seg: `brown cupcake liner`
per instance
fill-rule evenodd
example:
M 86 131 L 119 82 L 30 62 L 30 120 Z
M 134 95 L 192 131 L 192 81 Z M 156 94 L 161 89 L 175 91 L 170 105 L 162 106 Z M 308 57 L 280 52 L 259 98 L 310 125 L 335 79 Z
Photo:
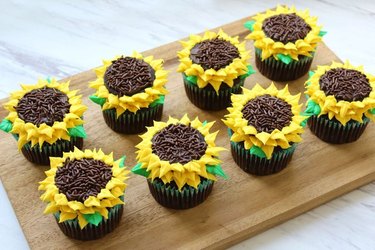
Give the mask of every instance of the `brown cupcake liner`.
M 345 126 L 335 119 L 330 120 L 327 115 L 323 115 L 319 117 L 314 115 L 308 119 L 307 123 L 312 133 L 322 140 L 329 143 L 338 144 L 348 143 L 356 141 L 362 135 L 370 120 L 367 117 L 363 117 L 363 123 L 358 122 L 351 119 Z
M 237 94 L 242 93 L 242 87 L 246 78 L 235 78 L 233 87 L 230 87 L 225 84 L 222 84 L 217 94 L 213 87 L 210 84 L 203 88 L 199 88 L 196 84 L 191 82 L 183 75 L 184 87 L 185 85 L 185 91 L 190 101 L 196 106 L 202 109 L 207 110 L 221 110 L 227 108 L 231 103 L 231 94 Z
M 262 61 L 261 54 L 261 50 L 256 48 L 255 49 L 255 58 L 256 66 L 261 74 L 270 79 L 274 81 L 290 81 L 295 80 L 299 78 L 308 72 L 311 66 L 314 57 L 300 56 L 299 61 L 293 60 L 288 64 L 283 63 L 281 60 L 277 60 L 272 57 L 270 57 Z
M 269 175 L 279 172 L 284 169 L 292 158 L 294 152 L 297 144 L 293 144 L 290 148 L 286 149 L 276 148 L 272 155 L 271 159 L 264 158 L 250 153 L 250 150 L 245 150 L 243 143 L 237 143 L 231 141 L 231 152 L 234 160 L 239 167 L 244 171 L 251 174 L 260 176 Z
M 64 152 L 68 152 L 74 150 L 74 147 L 81 149 L 83 148 L 83 138 L 77 137 L 71 137 L 71 141 L 63 140 L 59 140 L 52 144 L 44 143 L 41 149 L 38 144 L 32 147 L 30 142 L 26 144 L 22 147 L 21 151 L 24 156 L 28 161 L 41 165 L 49 165 L 50 161 L 49 157 L 62 157 Z
M 117 118 L 115 109 L 103 110 L 103 116 L 106 123 L 110 128 L 116 132 L 127 134 L 137 134 L 146 131 L 146 126 L 152 126 L 154 120 L 159 121 L 161 120 L 163 111 L 163 104 L 160 104 L 153 107 L 142 108 L 135 113 L 128 111 L 126 111 L 121 115 Z
M 192 208 L 200 204 L 205 201 L 211 192 L 214 184 L 212 180 L 205 179 L 199 184 L 197 189 L 189 186 L 184 186 L 180 192 L 175 185 L 164 184 L 161 180 L 155 179 L 153 182 L 149 179 L 147 180 L 150 192 L 156 201 L 161 205 L 168 208 L 175 209 L 187 209 Z
M 55 213 L 54 216 L 59 227 L 64 234 L 69 237 L 74 239 L 81 240 L 85 241 L 98 239 L 113 231 L 119 224 L 123 213 L 123 205 L 117 205 L 110 209 L 108 215 L 108 219 L 104 219 L 96 226 L 92 224 L 87 224 L 82 230 L 80 227 L 77 219 L 69 220 L 59 223 L 59 213 Z

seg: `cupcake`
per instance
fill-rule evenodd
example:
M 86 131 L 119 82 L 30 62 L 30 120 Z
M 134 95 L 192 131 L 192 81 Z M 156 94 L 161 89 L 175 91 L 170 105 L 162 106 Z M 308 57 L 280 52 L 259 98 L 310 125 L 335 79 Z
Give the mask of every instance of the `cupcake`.
M 272 82 L 268 88 L 264 89 L 257 84 L 250 90 L 243 88 L 243 94 L 232 95 L 232 107 L 228 108 L 229 114 L 226 115 L 223 121 L 228 127 L 230 138 L 232 156 L 237 164 L 246 172 L 256 175 L 267 175 L 279 172 L 286 167 L 288 163 L 291 159 L 297 145 L 301 140 L 301 135 L 306 117 L 300 115 L 301 106 L 298 102 L 301 94 L 291 95 L 288 90 L 288 86 L 279 91 Z
M 352 66 L 348 61 L 343 64 L 334 62 L 329 66 L 318 66 L 317 70 L 310 73 L 310 77 L 306 83 L 306 94 L 308 99 L 305 114 L 310 117 L 307 122 L 312 132 L 318 137 L 326 142 L 338 144 L 352 142 L 357 140 L 361 136 L 369 122 L 375 118 L 375 77 L 365 72 L 362 67 L 358 67 Z
M 0 123 L 0 129 L 13 135 L 18 142 L 18 148 L 26 158 L 28 160 L 34 163 L 45 165 L 49 165 L 49 157 L 61 157 L 63 153 L 72 150 L 74 147 L 83 148 L 83 140 L 86 136 L 82 121 L 83 113 L 88 108 L 81 103 L 81 95 L 77 95 L 77 90 L 69 91 L 69 82 L 59 83 L 54 79 L 42 80 L 41 78 L 36 85 L 21 85 L 22 89 L 11 94 L 10 101 L 4 105 L 5 109 L 9 111 L 9 115 Z
M 290 8 L 281 6 L 277 6 L 276 10 L 267 10 L 266 13 L 258 14 L 253 18 L 254 20 L 246 22 L 244 26 L 252 32 L 246 38 L 254 41 L 256 65 L 259 71 L 268 78 L 275 81 L 289 81 L 297 79 L 307 73 L 312 63 L 316 48 L 322 37 L 326 32 L 321 30 L 321 26 L 317 26 L 317 18 L 310 16 L 308 10 L 302 11 L 297 11 L 294 7 Z
M 201 122 L 196 117 L 192 122 L 186 115 L 180 120 L 170 117 L 168 122 L 154 122 L 154 127 L 148 127 L 147 132 L 140 136 L 142 140 L 137 146 L 137 164 L 132 170 L 133 173 L 146 177 L 151 194 L 159 204 L 168 208 L 177 209 L 184 209 L 191 208 L 198 205 L 204 201 L 211 192 L 217 176 L 227 178 L 220 165 L 221 161 L 218 158 L 219 152 L 225 149 L 215 146 L 215 139 L 218 132 L 210 133 L 209 131 L 215 122 Z
M 161 119 L 163 110 L 164 97 L 167 92 L 165 85 L 167 81 L 167 72 L 163 68 L 163 59 L 154 60 L 152 56 L 144 57 L 137 52 L 133 52 L 132 56 L 119 56 L 110 61 L 103 60 L 104 65 L 94 70 L 97 76 L 96 80 L 90 83 L 90 87 L 96 89 L 96 93 L 89 97 L 92 101 L 100 105 L 102 109 L 104 119 L 107 125 L 113 130 L 120 133 L 130 134 L 134 134 L 142 132 L 146 130 L 146 126 L 151 126 L 153 121 Z
M 47 214 L 52 213 L 54 216 L 59 227 L 66 236 L 80 240 L 92 240 L 97 239 L 113 231 L 119 225 L 123 211 L 125 183 L 127 173 L 129 173 L 124 166 L 125 156 L 115 162 L 113 159 L 113 154 L 106 155 L 100 150 L 89 150 L 81 151 L 76 148 L 72 152 L 64 153 L 63 157 L 51 157 L 51 168 L 46 172 L 47 178 L 40 182 L 39 190 L 45 191 L 41 196 L 41 200 L 48 203 L 44 213 Z
M 189 41 L 182 41 L 183 50 L 178 52 L 180 63 L 177 71 L 182 73 L 186 93 L 191 102 L 196 106 L 202 109 L 211 110 L 219 110 L 224 109 L 230 105 L 230 97 L 232 93 L 240 93 L 243 85 L 246 78 L 254 72 L 248 62 L 250 57 L 248 52 L 245 47 L 245 43 L 239 43 L 238 37 L 230 37 L 221 30 L 217 33 L 208 31 L 202 37 L 197 35 L 191 35 Z

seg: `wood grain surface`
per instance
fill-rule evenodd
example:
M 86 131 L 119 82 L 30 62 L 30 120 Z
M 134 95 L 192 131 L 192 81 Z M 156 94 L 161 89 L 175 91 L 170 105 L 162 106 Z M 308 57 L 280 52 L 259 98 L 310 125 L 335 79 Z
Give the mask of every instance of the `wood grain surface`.
M 178 61 L 175 53 L 182 48 L 177 41 L 145 52 L 145 54 L 165 59 L 165 68 L 170 71 L 167 84 L 170 94 L 166 96 L 163 120 L 167 120 L 169 115 L 179 118 L 187 112 L 191 118 L 198 115 L 201 120 L 217 121 L 212 130 L 220 130 L 217 140 L 217 145 L 227 148 L 221 155 L 223 168 L 230 177 L 227 181 L 219 180 L 215 185 L 212 193 L 204 203 L 195 208 L 184 211 L 177 211 L 164 208 L 157 204 L 149 192 L 146 181 L 143 177 L 131 175 L 125 195 L 126 203 L 122 220 L 119 227 L 112 233 L 99 240 L 88 242 L 75 241 L 68 238 L 60 231 L 52 215 L 43 215 L 45 204 L 39 199 L 38 182 L 45 178 L 44 172 L 48 168 L 30 164 L 17 149 L 16 142 L 12 136 L 0 133 L 0 147 L 3 152 L 0 156 L 0 176 L 29 244 L 32 249 L 90 249 L 95 248 L 158 249 L 181 248 L 195 249 L 208 248 L 224 248 L 252 236 L 371 181 L 375 180 L 375 145 L 371 143 L 375 138 L 375 128 L 372 122 L 357 142 L 345 145 L 331 145 L 323 142 L 310 133 L 308 127 L 303 135 L 303 141 L 298 146 L 292 160 L 286 169 L 275 175 L 263 177 L 252 176 L 242 171 L 233 161 L 229 151 L 230 145 L 225 126 L 221 121 L 226 111 L 212 112 L 202 111 L 191 104 L 185 94 L 181 75 L 176 72 Z M 116 159 L 127 154 L 126 166 L 135 166 L 135 152 L 134 147 L 141 139 L 136 135 L 123 135 L 115 133 L 105 124 L 99 107 L 91 102 L 87 97 L 95 91 L 88 88 L 88 82 L 94 79 L 95 74 L 91 70 L 68 78 L 71 82 L 71 88 L 80 89 L 85 103 L 89 108 L 85 116 L 85 126 L 89 138 L 84 143 L 84 148 L 101 148 L 108 153 L 113 151 Z M 328 64 L 333 60 L 340 61 L 323 43 L 318 49 L 312 67 L 321 64 Z M 242 25 L 249 17 L 220 27 L 231 35 L 239 35 L 241 40 L 248 32 Z M 266 87 L 271 81 L 257 73 L 246 79 L 245 87 L 250 88 L 257 82 Z M 307 77 L 306 75 L 296 81 L 290 82 L 289 86 L 293 94 L 304 91 L 303 84 Z M 0 108 L 0 119 L 6 117 L 6 111 Z M 247 41 L 247 47 L 253 51 L 252 44 Z M 282 88 L 284 84 L 277 83 L 278 88 Z M 102 56 L 110 58 L 111 54 Z

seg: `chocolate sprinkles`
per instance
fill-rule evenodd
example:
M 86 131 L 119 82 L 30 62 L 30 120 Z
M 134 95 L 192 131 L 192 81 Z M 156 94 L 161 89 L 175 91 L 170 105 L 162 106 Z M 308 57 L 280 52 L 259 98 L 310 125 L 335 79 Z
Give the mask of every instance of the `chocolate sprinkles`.
M 141 92 L 145 89 L 152 86 L 155 79 L 155 71 L 149 64 L 142 60 L 131 57 L 121 57 L 116 60 L 112 61 L 112 64 L 107 69 L 104 76 L 104 82 L 109 92 L 120 97 L 125 95 L 130 96 Z
M 214 39 L 206 40 L 196 44 L 190 51 L 190 59 L 194 62 L 192 63 L 198 64 L 202 66 L 204 70 L 211 69 L 218 70 L 225 67 L 231 63 L 235 58 L 239 58 L 239 52 L 237 48 L 228 41 L 220 38 L 216 38 Z
M 154 135 L 152 139 L 152 152 L 157 155 L 158 155 L 161 160 L 168 161 L 171 163 L 179 163 L 184 164 L 189 162 L 193 160 L 197 160 L 201 158 L 204 154 L 206 150 L 207 146 L 203 136 L 197 129 L 181 124 L 173 125 L 175 124 L 170 124 Z
M 284 127 L 289 125 L 292 119 L 293 114 L 291 110 L 291 105 L 284 101 L 276 97 L 267 94 L 265 95 L 259 96 L 251 100 L 246 104 L 242 110 L 243 116 L 248 121 L 248 125 L 255 127 L 258 133 L 263 132 L 271 133 L 273 130 L 277 129 L 281 131 Z
M 327 96 L 332 94 L 337 100 L 354 101 L 361 101 L 365 98 L 368 97 L 372 89 L 369 83 L 369 79 L 363 74 L 357 70 L 341 68 L 333 68 L 335 69 L 328 70 L 325 74 L 321 76 L 319 82 L 321 90 L 323 90 Z
M 55 121 L 59 122 L 63 121 L 65 114 L 69 113 L 70 105 L 68 100 L 68 96 L 60 91 L 54 88 L 43 87 L 43 88 L 31 90 L 30 92 L 25 94 L 19 101 L 17 106 L 13 108 L 15 108 L 18 114 L 19 118 L 25 122 L 29 122 L 37 126 L 38 126 L 44 123 L 52 127 Z
M 65 194 L 69 201 L 78 201 L 83 202 L 90 196 L 95 196 L 101 192 L 101 189 L 105 188 L 107 184 L 112 177 L 112 171 L 110 166 L 99 160 L 92 159 L 88 159 L 84 158 L 79 160 L 73 160 L 67 159 L 63 166 L 58 169 L 55 176 L 55 183 L 59 190 L 59 192 Z
M 304 39 L 309 32 L 311 31 L 311 27 L 300 17 L 293 13 L 291 14 L 281 14 L 270 17 L 264 20 L 262 28 L 266 36 L 276 41 L 282 42 L 282 43 L 286 44 L 289 42 L 293 43 L 300 39 Z

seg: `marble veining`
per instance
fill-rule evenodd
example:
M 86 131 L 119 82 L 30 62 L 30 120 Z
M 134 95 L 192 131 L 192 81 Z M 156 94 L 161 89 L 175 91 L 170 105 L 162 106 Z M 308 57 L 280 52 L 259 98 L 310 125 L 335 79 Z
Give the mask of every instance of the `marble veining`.
M 96 1 L 83 0 L 79 1 L 61 0 L 57 1 L 2 0 L 0 4 L 1 13 L 0 18 L 0 98 L 4 98 L 12 91 L 17 89 L 20 83 L 34 83 L 37 77 L 56 76 L 58 79 L 90 69 L 100 64 L 102 58 L 110 58 L 118 54 L 127 54 L 134 50 L 143 51 L 187 36 L 208 29 L 239 19 L 274 6 L 280 2 L 275 0 L 259 1 L 235 0 L 178 1 L 168 0 L 146 1 L 122 1 L 118 0 Z M 231 249 L 375 249 L 375 182 L 367 185 L 241 243 Z M 371 0 L 344 0 L 340 1 L 328 0 L 294 1 L 286 0 L 282 3 L 294 4 L 300 9 L 309 8 L 311 13 L 319 16 L 319 22 L 328 33 L 324 39 L 328 46 L 342 59 L 349 59 L 354 65 L 363 64 L 366 70 L 375 75 L 375 51 L 372 47 L 375 43 L 375 2 Z M 0 189 L 0 245 L 5 249 L 27 249 L 28 247 L 6 195 L 1 184 Z

